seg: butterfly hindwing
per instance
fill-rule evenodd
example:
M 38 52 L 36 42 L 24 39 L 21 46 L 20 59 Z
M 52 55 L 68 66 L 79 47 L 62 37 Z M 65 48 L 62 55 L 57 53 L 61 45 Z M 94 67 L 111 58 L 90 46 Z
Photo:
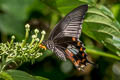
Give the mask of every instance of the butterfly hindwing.
M 60 39 L 58 38 L 56 39 L 55 46 L 59 46 L 60 49 L 61 47 L 62 51 L 63 49 L 65 53 L 64 54 L 75 66 L 78 70 L 82 69 L 85 65 L 86 67 L 87 61 L 88 63 L 87 57 L 87 53 L 86 55 L 84 46 L 81 41 L 80 42 L 77 38 L 73 37 L 65 37 L 61 38 Z
M 56 56 L 58 56 L 61 60 L 66 61 L 65 52 L 63 51 L 64 50 L 58 47 L 55 47 L 55 52 Z

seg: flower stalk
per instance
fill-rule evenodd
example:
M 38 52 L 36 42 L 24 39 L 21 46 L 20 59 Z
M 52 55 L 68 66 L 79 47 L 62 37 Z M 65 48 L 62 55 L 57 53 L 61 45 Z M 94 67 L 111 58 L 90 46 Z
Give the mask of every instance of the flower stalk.
M 9 47 L 11 47 L 15 39 L 15 38 L 14 34 L 11 38 L 10 45 Z
M 44 39 L 46 32 L 44 30 L 41 32 L 42 36 L 39 43 L 40 45 Z
M 23 48 L 26 43 L 29 36 L 30 26 L 31 25 L 27 24 L 25 26 L 26 30 L 25 39 L 23 41 L 21 46 L 22 46 Z

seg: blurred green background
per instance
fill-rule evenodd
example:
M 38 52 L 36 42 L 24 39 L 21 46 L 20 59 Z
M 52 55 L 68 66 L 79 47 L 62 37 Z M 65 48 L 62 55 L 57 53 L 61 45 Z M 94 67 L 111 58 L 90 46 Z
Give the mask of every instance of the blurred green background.
M 49 56 L 46 56 L 47 52 L 48 54 L 51 52 L 47 51 L 45 52 L 42 58 L 35 60 L 37 61 L 33 64 L 29 63 L 25 63 L 21 66 L 18 69 L 26 72 L 32 75 L 45 77 L 51 80 L 120 80 L 120 23 L 119 25 L 120 19 L 120 1 L 118 0 L 0 0 L 0 42 L 4 42 L 9 41 L 10 37 L 10 36 L 14 34 L 17 38 L 16 41 L 20 41 L 24 38 L 25 28 L 24 30 L 24 25 L 28 23 L 29 24 L 31 25 L 31 34 L 35 28 L 38 28 L 41 32 L 41 30 L 45 30 L 47 32 L 46 39 L 49 34 L 50 31 L 54 28 L 55 24 L 69 12 L 73 9 L 82 4 L 88 4 L 89 8 L 84 20 L 82 34 L 80 40 L 85 44 L 88 55 L 89 60 L 93 61 L 97 66 L 88 65 L 85 69 L 85 71 L 77 71 L 74 67 L 70 61 L 68 61 L 64 62 L 58 59 L 54 54 Z

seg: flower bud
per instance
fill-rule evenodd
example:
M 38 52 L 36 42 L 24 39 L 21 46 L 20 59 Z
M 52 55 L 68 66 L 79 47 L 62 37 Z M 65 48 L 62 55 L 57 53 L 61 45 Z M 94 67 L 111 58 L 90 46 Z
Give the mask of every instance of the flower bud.
M 44 30 L 40 33 L 43 35 L 47 34 L 46 33 Z

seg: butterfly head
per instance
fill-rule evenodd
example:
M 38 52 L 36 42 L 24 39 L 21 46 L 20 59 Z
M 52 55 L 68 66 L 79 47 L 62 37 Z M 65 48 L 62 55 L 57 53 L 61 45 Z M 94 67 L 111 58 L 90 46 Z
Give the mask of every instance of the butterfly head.
M 48 49 L 52 51 L 54 51 L 54 42 L 50 40 L 46 40 L 42 42 L 47 48 Z

